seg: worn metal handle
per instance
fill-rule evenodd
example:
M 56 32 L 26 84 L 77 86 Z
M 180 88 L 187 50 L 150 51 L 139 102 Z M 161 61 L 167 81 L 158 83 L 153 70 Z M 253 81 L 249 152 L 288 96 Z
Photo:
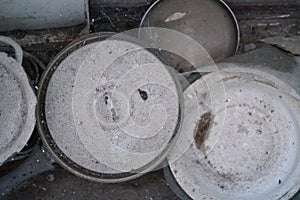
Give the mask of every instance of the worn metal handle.
M 4 36 L 0 36 L 0 42 L 10 45 L 14 49 L 15 53 L 15 59 L 21 66 L 23 59 L 23 53 L 22 49 L 19 44 L 12 39 L 12 38 Z

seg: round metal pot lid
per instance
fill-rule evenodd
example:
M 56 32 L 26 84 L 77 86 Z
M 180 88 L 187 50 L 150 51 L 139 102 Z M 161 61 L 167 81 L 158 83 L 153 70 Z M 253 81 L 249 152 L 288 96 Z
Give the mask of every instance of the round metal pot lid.
M 110 33 L 92 34 L 75 42 L 64 49 L 50 64 L 43 77 L 38 95 L 38 127 L 43 140 L 60 164 L 75 174 L 92 180 L 106 182 L 116 182 L 128 180 L 136 177 L 155 168 L 166 156 L 168 151 L 176 139 L 176 135 L 181 117 L 177 82 L 173 79 L 173 75 L 165 68 L 161 61 L 150 52 L 139 45 L 127 39 L 120 38 Z
M 215 0 L 158 0 L 147 11 L 142 20 L 140 27 L 157 27 L 166 28 L 181 32 L 192 38 L 205 48 L 206 50 L 214 60 L 216 62 L 220 61 L 225 58 L 232 55 L 237 51 L 239 44 L 239 27 L 234 14 L 228 6 L 223 1 Z M 197 66 L 193 67 L 187 62 L 179 58 L 169 55 L 172 65 L 180 72 L 192 71 Z M 155 33 L 149 31 L 149 35 L 153 38 L 155 38 Z M 188 46 L 183 47 L 188 49 Z
M 25 146 L 31 135 L 35 125 L 35 115 L 36 97 L 29 83 L 26 73 L 22 67 L 17 61 L 12 58 L 7 56 L 7 54 L 0 52 L 0 133 L 1 137 L 0 144 L 0 165 L 2 165 L 8 158 L 21 151 L 24 146 Z
M 300 189 L 300 159 L 299 154 L 300 142 L 300 110 L 299 103 L 300 97 L 295 90 L 277 78 L 267 73 L 258 70 L 235 67 L 230 67 L 222 71 L 209 74 L 193 83 L 184 93 L 184 99 L 185 105 L 184 118 L 180 135 L 168 158 L 172 174 L 182 189 L 193 199 L 289 199 Z

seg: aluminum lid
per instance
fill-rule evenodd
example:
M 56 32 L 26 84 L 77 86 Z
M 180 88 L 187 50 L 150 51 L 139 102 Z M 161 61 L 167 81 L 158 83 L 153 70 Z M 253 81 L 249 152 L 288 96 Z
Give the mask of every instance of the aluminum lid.
M 38 96 L 38 127 L 44 142 L 62 165 L 73 173 L 92 180 L 106 182 L 116 182 L 128 180 L 141 175 L 157 166 L 165 158 L 168 151 L 174 142 L 179 123 L 181 119 L 177 84 L 172 75 L 164 66 L 160 60 L 147 50 L 132 42 L 112 37 L 112 34 L 101 33 L 91 35 L 73 43 L 61 52 L 52 62 L 43 77 Z
M 0 165 L 2 165 L 8 158 L 21 151 L 24 146 L 25 146 L 31 135 L 35 125 L 35 115 L 36 97 L 30 85 L 26 74 L 24 70 L 20 64 L 15 60 L 4 53 L 0 53 L 0 133 L 1 137 L 0 144 Z
M 170 169 L 179 186 L 193 199 L 290 199 L 299 189 L 300 176 L 299 137 L 300 111 L 299 104 L 300 96 L 289 86 L 277 78 L 265 72 L 258 70 L 235 67 L 231 67 L 205 76 L 194 83 L 184 93 L 185 109 L 182 129 L 177 143 L 170 153 L 169 158 Z

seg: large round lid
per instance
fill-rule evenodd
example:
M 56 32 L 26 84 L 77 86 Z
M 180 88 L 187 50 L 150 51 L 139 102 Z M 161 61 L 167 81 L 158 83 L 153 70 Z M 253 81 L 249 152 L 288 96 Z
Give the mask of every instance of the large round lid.
M 289 199 L 300 189 L 300 159 L 299 154 L 300 142 L 300 109 L 299 104 L 300 96 L 292 88 L 273 76 L 258 70 L 235 67 L 231 67 L 219 72 L 215 72 L 205 76 L 194 83 L 184 92 L 185 110 L 185 116 L 182 126 L 181 134 L 176 145 L 170 153 L 169 159 L 171 172 L 182 189 L 193 199 Z
M 175 138 L 181 117 L 180 112 L 180 106 L 177 83 L 173 80 L 173 76 L 162 63 L 159 59 L 150 52 L 139 45 L 126 39 L 117 38 L 111 34 L 102 33 L 89 36 L 75 42 L 62 51 L 51 63 L 43 77 L 38 97 L 39 104 L 38 109 L 38 125 L 44 141 L 51 151 L 62 165 L 74 173 L 93 180 L 107 182 L 124 181 L 138 176 L 156 167 L 164 159 Z
M 25 146 L 31 135 L 35 125 L 35 114 L 36 98 L 34 93 L 30 85 L 26 74 L 23 68 L 17 61 L 12 58 L 7 56 L 7 54 L 0 52 L 0 133 L 1 137 L 0 144 L 0 165 L 2 165 L 8 158 L 21 151 L 21 149 Z
M 141 27 L 158 27 L 170 29 L 183 33 L 192 38 L 205 48 L 210 55 L 216 62 L 234 54 L 238 48 L 239 42 L 239 28 L 235 16 L 231 10 L 223 1 L 215 0 L 158 0 L 151 6 L 144 16 L 141 23 Z M 193 67 L 189 66 L 189 64 L 178 58 L 172 58 L 173 64 L 178 71 L 188 71 L 193 70 Z M 149 30 L 149 36 L 155 38 L 155 32 Z M 187 49 L 189 47 L 183 47 Z

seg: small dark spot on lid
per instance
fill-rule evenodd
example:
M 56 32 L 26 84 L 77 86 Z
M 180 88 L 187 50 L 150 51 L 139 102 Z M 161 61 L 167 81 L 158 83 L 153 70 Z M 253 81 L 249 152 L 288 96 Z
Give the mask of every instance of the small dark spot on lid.
M 226 187 L 223 185 L 219 185 L 220 188 L 223 189 Z
M 275 110 L 271 110 L 271 113 L 275 112 L 273 111 Z
M 270 152 L 266 152 L 266 155 L 270 154 L 268 153 Z
M 200 161 L 198 160 L 195 162 L 198 164 L 200 164 Z
M 249 114 L 247 115 L 252 116 L 252 113 L 250 112 L 247 113 Z
M 148 96 L 147 92 L 140 89 L 138 89 L 140 95 L 143 100 L 146 101 L 148 97 Z
M 105 105 L 108 105 L 108 101 L 109 97 L 105 95 L 104 98 Z
M 281 180 L 279 178 L 278 183 L 279 184 L 281 184 Z
M 178 171 L 176 170 L 174 170 L 174 174 L 177 174 Z
M 109 51 L 109 54 L 112 54 L 112 51 Z
M 279 94 L 279 98 L 282 98 L 281 94 L 280 96 Z
M 98 87 L 96 87 L 95 91 L 96 89 L 96 92 L 99 92 L 100 91 Z M 73 87 L 73 86 L 72 85 L 72 87 Z
M 203 98 L 206 98 L 207 97 L 207 93 L 205 92 L 201 94 L 202 99 Z

